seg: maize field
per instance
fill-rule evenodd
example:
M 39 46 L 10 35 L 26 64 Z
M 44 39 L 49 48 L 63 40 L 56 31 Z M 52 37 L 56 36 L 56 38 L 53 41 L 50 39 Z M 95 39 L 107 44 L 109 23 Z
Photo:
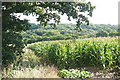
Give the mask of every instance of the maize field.
M 79 39 L 68 40 L 54 41 L 48 41 L 40 42 L 28 45 L 27 48 L 32 50 L 34 53 L 34 54 L 43 59 L 49 64 L 53 64 L 59 68 L 61 69 L 66 68 L 64 69 L 77 68 L 87 66 L 93 66 L 105 68 L 111 68 L 115 66 L 119 66 L 120 64 L 120 54 L 118 42 L 118 38 L 113 37 L 109 37 L 105 38 L 106 37 L 102 37 L 100 38 Z

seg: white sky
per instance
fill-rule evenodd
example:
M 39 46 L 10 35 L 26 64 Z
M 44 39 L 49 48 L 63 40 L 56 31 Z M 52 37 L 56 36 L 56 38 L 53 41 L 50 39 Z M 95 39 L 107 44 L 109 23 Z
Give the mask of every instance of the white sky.
M 91 1 L 92 4 L 96 6 L 96 9 L 94 9 L 92 18 L 89 18 L 90 22 L 90 23 L 97 24 L 118 24 L 118 3 L 120 0 L 90 0 L 89 1 Z M 29 19 L 31 23 L 36 23 L 36 21 L 35 17 L 33 17 L 32 15 L 28 17 L 26 16 L 22 16 L 21 19 L 25 18 Z M 67 20 L 67 16 L 64 15 L 61 19 L 61 23 L 74 23 L 75 21 L 70 22 L 68 21 Z M 86 0 L 87 2 L 89 0 Z
M 96 7 L 96 8 L 93 13 L 93 17 L 90 19 L 91 23 L 100 24 L 118 24 L 118 3 L 120 0 L 90 0 Z

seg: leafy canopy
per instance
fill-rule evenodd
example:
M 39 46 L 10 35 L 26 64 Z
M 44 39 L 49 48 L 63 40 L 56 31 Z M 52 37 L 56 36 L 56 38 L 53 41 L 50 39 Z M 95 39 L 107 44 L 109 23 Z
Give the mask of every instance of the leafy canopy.
M 40 21 L 40 25 L 41 24 L 45 26 L 47 25 L 47 24 L 50 20 L 54 20 L 53 26 L 55 27 L 55 23 L 56 24 L 60 22 L 60 13 L 61 15 L 66 14 L 68 16 L 68 20 L 75 19 L 76 21 L 77 28 L 81 29 L 80 28 L 80 25 L 85 24 L 89 24 L 88 16 L 92 16 L 93 9 L 96 7 L 92 6 L 90 2 L 82 3 L 84 2 L 3 2 L 2 5 L 2 20 L 3 27 L 2 32 L 3 36 L 2 41 L 3 42 L 2 45 L 3 61 L 3 65 L 8 65 L 8 63 L 10 64 L 15 61 L 17 55 L 19 55 L 21 53 L 24 46 L 24 43 L 20 33 L 23 31 L 24 31 L 30 26 L 27 20 L 20 20 L 18 16 L 15 15 L 18 13 L 23 13 L 23 15 L 27 15 L 27 16 L 31 14 L 34 15 L 38 16 L 37 21 Z

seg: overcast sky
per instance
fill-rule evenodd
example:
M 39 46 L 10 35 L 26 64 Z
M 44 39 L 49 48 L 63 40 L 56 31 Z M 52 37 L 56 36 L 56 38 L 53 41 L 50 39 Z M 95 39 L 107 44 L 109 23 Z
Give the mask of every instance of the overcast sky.
M 91 23 L 100 24 L 118 24 L 118 3 L 120 0 L 90 0 L 96 7 L 96 8 L 93 13 L 93 17 L 90 19 Z
M 120 0 L 90 0 L 89 1 L 91 1 L 92 4 L 96 6 L 96 9 L 94 9 L 92 18 L 88 19 L 90 20 L 90 23 L 97 24 L 118 24 L 118 3 Z M 21 19 L 25 18 L 29 19 L 31 23 L 36 23 L 36 21 L 35 17 L 31 16 L 27 17 L 26 16 L 22 16 Z M 61 23 L 73 23 L 76 21 L 69 22 L 68 20 L 67 22 L 67 17 L 64 15 L 61 19 Z M 86 0 L 87 2 L 89 0 Z

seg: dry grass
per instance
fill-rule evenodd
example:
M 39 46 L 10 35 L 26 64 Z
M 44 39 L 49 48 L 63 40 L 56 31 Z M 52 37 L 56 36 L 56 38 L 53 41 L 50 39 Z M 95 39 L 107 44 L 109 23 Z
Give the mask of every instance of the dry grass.
M 40 65 L 42 66 L 38 66 L 34 68 L 22 68 L 18 70 L 11 70 L 10 74 L 11 75 L 7 77 L 10 78 L 61 78 L 57 75 L 58 73 L 58 69 L 54 66 L 44 66 Z M 108 73 L 101 72 L 92 67 L 85 69 L 86 70 L 91 72 L 91 77 L 94 78 L 114 78 L 115 76 L 114 77 L 115 72 L 110 73 L 106 72 Z
M 114 77 L 115 72 L 111 73 L 105 73 L 95 72 L 97 73 L 92 73 L 92 77 L 95 78 L 114 78 L 115 76 Z
M 53 66 L 37 66 L 39 67 L 31 68 L 22 68 L 19 70 L 12 70 L 12 72 L 11 73 L 13 78 L 59 78 L 57 75 L 58 71 L 57 68 L 56 68 Z
M 25 53 L 21 55 L 24 57 L 22 57 L 22 61 L 21 62 L 22 66 L 19 66 L 17 69 L 13 70 L 12 66 L 9 71 L 8 70 L 8 74 L 6 71 L 5 69 L 3 72 L 2 72 L 4 76 L 2 77 L 7 78 L 60 78 L 57 76 L 58 70 L 54 65 L 50 66 L 49 65 L 47 66 L 43 66 L 40 62 L 39 56 L 38 58 L 32 51 L 28 49 L 24 49 Z M 30 67 L 32 66 L 30 65 L 35 66 L 34 68 Z

